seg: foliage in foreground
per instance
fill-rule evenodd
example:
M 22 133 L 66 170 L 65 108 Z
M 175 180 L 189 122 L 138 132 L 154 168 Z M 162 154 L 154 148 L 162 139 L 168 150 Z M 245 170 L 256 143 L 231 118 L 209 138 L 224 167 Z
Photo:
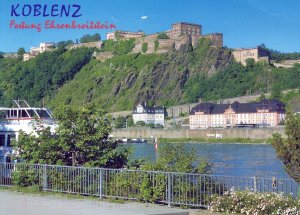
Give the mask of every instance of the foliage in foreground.
M 273 135 L 272 144 L 274 147 L 276 151 L 277 155 L 281 160 L 285 166 L 287 173 L 299 183 L 300 183 L 300 161 L 299 157 L 300 153 L 300 117 L 299 115 L 295 115 L 290 111 L 288 111 L 286 115 L 286 123 L 285 132 L 287 136 L 287 138 L 286 139 L 282 138 L 280 134 L 277 134 Z
M 295 199 L 291 197 L 285 197 L 279 194 L 273 193 L 256 193 L 249 191 L 237 191 L 231 190 L 226 192 L 223 196 L 213 196 L 209 209 L 212 211 L 217 212 L 237 213 L 244 214 L 254 214 L 258 215 L 271 214 L 277 214 L 298 215 L 300 210 L 300 199 Z
M 37 135 L 21 132 L 18 142 L 15 143 L 15 148 L 19 153 L 20 158 L 24 159 L 27 163 L 36 164 L 48 164 L 74 166 L 89 166 L 117 168 L 122 168 L 127 162 L 129 154 L 128 150 L 118 146 L 118 142 L 112 140 L 109 136 L 111 129 L 110 123 L 105 117 L 105 112 L 101 110 L 97 110 L 94 106 L 89 106 L 87 107 L 83 107 L 77 110 L 73 110 L 68 107 L 61 107 L 55 114 L 58 124 L 55 134 L 51 133 L 49 128 L 36 128 Z
M 212 192 L 222 194 L 226 189 L 225 185 L 213 180 L 212 178 L 197 177 L 193 175 L 187 175 L 179 173 L 168 174 L 164 171 L 196 172 L 194 173 L 209 173 L 210 169 L 210 165 L 205 161 L 199 160 L 195 152 L 185 151 L 183 145 L 179 146 L 169 145 L 171 146 L 160 148 L 160 157 L 157 163 L 138 166 L 140 164 L 135 165 L 136 171 L 131 164 L 132 169 L 127 171 L 123 169 L 110 170 L 103 172 L 102 182 L 103 186 L 102 195 L 109 196 L 119 196 L 129 198 L 133 198 L 145 202 L 166 202 L 166 191 L 169 179 L 172 179 L 172 183 L 173 201 L 177 202 L 186 201 L 205 204 L 208 200 L 208 194 L 211 194 Z M 58 191 L 76 193 L 80 193 L 84 192 L 93 195 L 99 195 L 99 180 L 100 176 L 99 169 L 91 168 L 62 168 L 59 166 L 53 166 L 47 167 L 21 163 L 17 165 L 15 170 L 12 175 L 12 182 L 15 186 L 22 187 L 33 187 L 41 190 L 45 188 Z M 162 170 L 158 172 L 141 171 L 142 170 Z M 45 176 L 47 183 L 45 186 Z M 193 194 L 198 193 L 198 195 Z
M 211 172 L 211 164 L 204 159 L 198 156 L 195 150 L 187 151 L 182 143 L 178 144 L 170 144 L 168 143 L 160 147 L 158 152 L 159 154 L 157 162 L 144 165 L 141 166 L 141 169 L 144 170 L 159 171 L 178 172 L 193 173 L 206 174 Z

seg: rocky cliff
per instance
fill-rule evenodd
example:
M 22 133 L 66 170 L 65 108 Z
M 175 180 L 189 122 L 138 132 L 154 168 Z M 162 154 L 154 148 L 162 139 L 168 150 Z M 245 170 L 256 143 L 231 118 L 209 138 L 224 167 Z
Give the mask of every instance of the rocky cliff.
M 137 103 L 146 101 L 158 105 L 165 105 L 182 104 L 187 102 L 185 87 L 187 80 L 192 79 L 197 74 L 201 73 L 209 76 L 226 67 L 232 60 L 231 52 L 227 49 L 210 47 L 209 40 L 202 39 L 197 47 L 193 51 L 192 47 L 182 44 L 179 50 L 173 50 L 163 54 L 143 54 L 139 53 L 116 56 L 103 62 L 93 60 L 88 64 L 76 75 L 72 81 L 64 85 L 58 92 L 54 99 L 50 101 L 52 106 L 62 103 L 68 104 L 75 106 L 85 103 L 94 103 L 110 111 L 131 109 Z

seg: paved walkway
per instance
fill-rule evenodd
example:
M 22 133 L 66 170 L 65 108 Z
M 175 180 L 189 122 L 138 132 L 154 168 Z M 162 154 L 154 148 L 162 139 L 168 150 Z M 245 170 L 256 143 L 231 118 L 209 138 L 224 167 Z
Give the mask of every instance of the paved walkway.
M 37 194 L 30 194 L 6 191 L 0 191 L 0 214 L 3 215 L 97 215 L 103 215 L 107 214 L 112 215 L 139 215 L 162 214 L 187 215 L 189 211 L 177 208 L 169 208 L 165 206 L 161 206 L 152 204 L 146 204 L 126 202 L 125 204 L 107 202 L 103 201 L 86 199 L 69 199 L 58 196 L 45 196 Z

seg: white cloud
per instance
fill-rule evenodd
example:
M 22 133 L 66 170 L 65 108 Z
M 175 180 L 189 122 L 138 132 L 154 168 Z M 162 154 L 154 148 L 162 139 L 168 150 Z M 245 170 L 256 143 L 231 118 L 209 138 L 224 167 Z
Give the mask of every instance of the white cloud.
M 141 19 L 144 20 L 148 19 L 148 16 L 141 16 Z

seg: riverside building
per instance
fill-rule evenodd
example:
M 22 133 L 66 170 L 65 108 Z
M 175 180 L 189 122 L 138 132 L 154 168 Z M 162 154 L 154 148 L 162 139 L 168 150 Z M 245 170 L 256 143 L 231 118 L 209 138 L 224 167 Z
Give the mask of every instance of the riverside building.
M 154 124 L 159 124 L 163 126 L 164 126 L 164 122 L 165 110 L 163 107 L 155 107 L 144 106 L 140 104 L 139 103 L 133 111 L 133 119 L 134 123 L 141 121 L 145 122 L 147 124 L 153 123 Z
M 253 103 L 243 103 L 235 102 L 231 104 L 222 104 L 206 103 L 202 103 L 194 107 L 190 112 L 189 121 L 190 129 L 200 129 L 214 127 L 231 127 L 238 126 L 236 127 L 251 126 L 255 127 L 264 126 L 277 126 L 283 122 L 285 117 L 285 105 L 281 102 L 277 100 L 269 100 L 265 99 L 264 101 Z

